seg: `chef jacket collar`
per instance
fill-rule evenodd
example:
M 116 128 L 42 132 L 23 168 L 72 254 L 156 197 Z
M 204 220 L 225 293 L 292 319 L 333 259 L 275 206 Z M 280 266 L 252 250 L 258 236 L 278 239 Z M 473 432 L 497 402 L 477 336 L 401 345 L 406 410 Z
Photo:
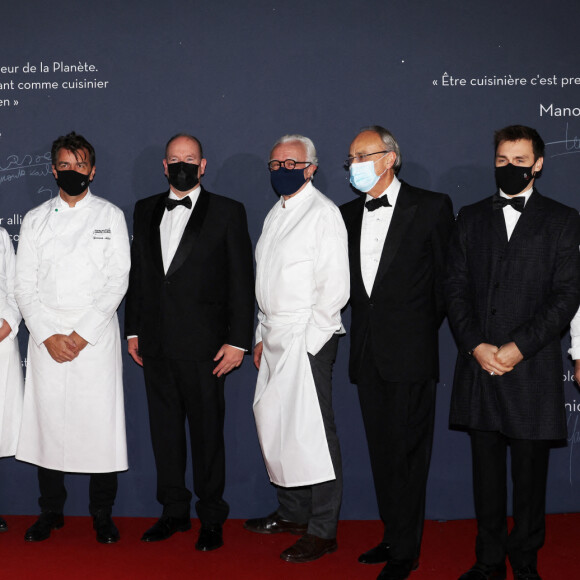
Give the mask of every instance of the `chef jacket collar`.
M 287 209 L 291 209 L 299 205 L 306 199 L 311 196 L 314 191 L 314 187 L 311 180 L 310 180 L 303 189 L 299 193 L 288 199 L 284 199 L 284 197 L 280 195 L 280 203 L 283 208 Z
M 75 206 L 72 209 L 67 202 L 63 200 L 59 192 L 57 199 L 56 204 L 58 208 L 62 210 L 67 209 L 71 210 L 83 207 L 89 203 L 92 196 L 92 194 L 89 187 L 86 195 L 80 200 L 76 202 Z

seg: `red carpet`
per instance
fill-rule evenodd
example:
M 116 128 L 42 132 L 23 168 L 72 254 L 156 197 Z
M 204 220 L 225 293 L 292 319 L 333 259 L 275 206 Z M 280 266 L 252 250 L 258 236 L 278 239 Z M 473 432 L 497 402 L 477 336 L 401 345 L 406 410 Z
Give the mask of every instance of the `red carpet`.
M 241 520 L 229 520 L 224 529 L 225 546 L 215 552 L 201 553 L 193 550 L 199 523 L 194 519 L 192 531 L 177 534 L 167 541 L 151 544 L 140 542 L 141 533 L 156 520 L 148 518 L 115 518 L 122 537 L 117 545 L 101 545 L 96 542 L 90 517 L 66 517 L 64 529 L 55 531 L 49 540 L 36 544 L 23 541 L 24 532 L 36 519 L 31 516 L 8 516 L 9 531 L 0 534 L 0 577 L 14 580 L 27 579 L 158 579 L 178 580 L 185 579 L 316 579 L 375 579 L 382 567 L 357 564 L 358 554 L 378 543 L 382 527 L 378 521 L 342 521 L 339 526 L 338 551 L 310 564 L 289 564 L 279 559 L 279 553 L 295 541 L 296 537 L 285 534 L 263 536 L 244 531 Z M 426 523 L 420 569 L 411 575 L 411 580 L 456 580 L 474 561 L 475 522 L 471 520 Z M 539 571 L 544 580 L 573 580 L 580 577 L 576 555 L 580 541 L 580 514 L 548 516 L 546 545 L 540 554 Z

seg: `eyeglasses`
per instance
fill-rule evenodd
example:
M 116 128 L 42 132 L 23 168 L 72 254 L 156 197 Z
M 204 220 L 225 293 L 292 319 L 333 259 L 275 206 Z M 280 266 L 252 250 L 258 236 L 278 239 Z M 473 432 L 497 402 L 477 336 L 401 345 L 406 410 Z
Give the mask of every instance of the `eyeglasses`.
M 379 154 L 387 154 L 393 150 L 386 150 L 382 151 L 371 153 L 349 157 L 345 161 L 345 165 L 348 169 L 353 163 L 361 163 L 365 161 L 367 157 Z
M 307 164 L 304 169 L 312 164 L 311 162 L 303 161 L 296 161 L 292 159 L 287 159 L 283 161 L 275 160 L 271 160 L 268 165 L 270 171 L 277 171 L 283 166 L 286 170 L 291 170 L 295 168 L 297 164 Z

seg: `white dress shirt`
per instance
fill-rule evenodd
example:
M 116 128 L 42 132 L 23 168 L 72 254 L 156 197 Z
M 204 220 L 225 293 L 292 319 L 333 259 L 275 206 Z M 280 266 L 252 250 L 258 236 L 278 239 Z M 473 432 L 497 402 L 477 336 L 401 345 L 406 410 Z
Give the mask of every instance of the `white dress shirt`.
M 168 198 L 174 200 L 185 199 L 185 197 L 190 197 L 192 203 L 192 207 L 188 208 L 180 204 L 170 211 L 166 208 L 159 227 L 164 271 L 167 273 L 178 247 L 184 232 L 185 228 L 197 201 L 202 187 L 198 186 L 192 191 L 181 199 L 171 188 Z
M 384 245 L 401 185 L 400 181 L 394 176 L 392 182 L 385 191 L 379 197 L 387 195 L 391 207 L 380 207 L 371 212 L 365 206 L 362 220 L 360 250 L 361 266 L 361 272 L 365 288 L 369 297 L 372 291 Z M 365 202 L 374 199 L 367 193 Z
M 503 210 L 508 240 L 509 241 L 514 230 L 522 213 L 507 204 L 503 209 Z M 499 192 L 500 196 L 509 199 L 523 197 L 525 200 L 524 208 L 533 191 L 533 187 L 530 187 L 529 189 L 515 196 L 509 196 L 500 189 Z

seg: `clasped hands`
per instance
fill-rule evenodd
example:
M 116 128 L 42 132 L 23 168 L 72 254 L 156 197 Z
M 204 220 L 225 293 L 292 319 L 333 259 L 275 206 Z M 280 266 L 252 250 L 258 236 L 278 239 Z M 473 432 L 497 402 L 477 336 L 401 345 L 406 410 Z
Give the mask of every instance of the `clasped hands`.
M 511 342 L 498 347 L 492 344 L 484 343 L 479 344 L 473 351 L 473 356 L 484 370 L 490 374 L 500 376 L 513 370 L 516 365 L 523 360 L 523 356 L 515 342 Z
M 86 346 L 89 343 L 74 330 L 70 335 L 60 334 L 55 334 L 46 339 L 44 343 L 51 357 L 58 363 L 69 362 L 75 359 Z

